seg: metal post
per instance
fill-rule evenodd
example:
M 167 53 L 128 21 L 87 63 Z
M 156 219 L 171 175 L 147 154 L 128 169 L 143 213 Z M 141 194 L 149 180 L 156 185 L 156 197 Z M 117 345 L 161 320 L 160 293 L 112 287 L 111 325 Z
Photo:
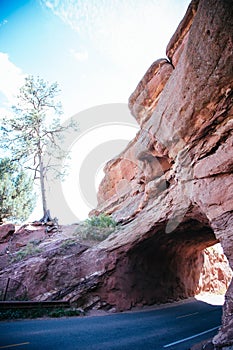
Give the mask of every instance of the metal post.
M 5 290 L 3 298 L 3 301 L 7 300 L 6 299 L 8 289 L 10 281 L 10 278 L 8 278 Z

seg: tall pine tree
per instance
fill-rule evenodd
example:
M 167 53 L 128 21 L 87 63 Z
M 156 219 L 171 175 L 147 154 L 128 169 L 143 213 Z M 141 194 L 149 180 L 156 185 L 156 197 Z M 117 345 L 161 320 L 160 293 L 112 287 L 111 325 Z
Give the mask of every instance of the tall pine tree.
M 45 222 L 50 220 L 49 208 L 47 206 L 46 180 L 48 176 L 49 171 L 56 171 L 56 159 L 61 160 L 66 156 L 62 148 L 62 136 L 70 127 L 75 128 L 75 123 L 71 122 L 65 127 L 60 124 L 61 104 L 56 98 L 60 91 L 57 83 L 49 83 L 38 77 L 28 76 L 17 97 L 17 105 L 12 107 L 14 114 L 12 118 L 3 118 L 3 124 L 1 128 L 2 134 L 2 139 L 0 142 L 0 146 L 10 151 L 12 160 L 21 163 L 27 168 L 33 170 L 35 180 L 39 181 L 40 185 L 43 213 L 43 218 L 40 220 Z
M 0 159 L 0 224 L 5 219 L 11 220 L 15 222 L 25 221 L 31 213 L 34 207 L 35 203 L 35 196 L 33 193 L 33 181 L 20 166 L 16 163 L 11 162 L 9 158 Z

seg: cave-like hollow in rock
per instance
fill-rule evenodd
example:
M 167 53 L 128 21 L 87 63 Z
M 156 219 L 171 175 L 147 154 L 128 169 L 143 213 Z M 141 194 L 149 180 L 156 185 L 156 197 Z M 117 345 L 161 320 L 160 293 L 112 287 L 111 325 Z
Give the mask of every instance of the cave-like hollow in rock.
M 167 302 L 194 296 L 198 290 L 200 277 L 204 262 L 204 249 L 218 243 L 214 233 L 208 224 L 204 224 L 194 219 L 189 219 L 178 226 L 175 231 L 168 233 L 163 230 L 153 233 L 153 228 L 149 235 L 150 237 L 141 242 L 128 252 L 127 264 L 123 267 L 125 276 L 127 276 L 127 280 L 126 284 L 127 292 L 131 294 L 131 299 L 132 305 L 140 303 L 150 305 L 150 304 Z

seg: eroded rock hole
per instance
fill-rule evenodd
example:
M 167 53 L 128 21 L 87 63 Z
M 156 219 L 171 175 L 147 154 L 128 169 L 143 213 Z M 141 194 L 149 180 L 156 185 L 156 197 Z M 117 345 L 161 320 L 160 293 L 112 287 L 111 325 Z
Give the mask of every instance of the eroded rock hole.
M 167 234 L 162 230 L 159 232 L 150 232 L 150 237 L 140 243 L 130 251 L 128 258 L 128 266 L 130 274 L 131 296 L 131 302 L 132 306 L 138 304 L 146 304 L 161 303 L 186 298 L 194 295 L 203 288 L 199 285 L 204 283 L 201 276 L 205 259 L 204 249 L 218 243 L 212 229 L 196 220 L 190 220 L 181 224 L 174 232 Z

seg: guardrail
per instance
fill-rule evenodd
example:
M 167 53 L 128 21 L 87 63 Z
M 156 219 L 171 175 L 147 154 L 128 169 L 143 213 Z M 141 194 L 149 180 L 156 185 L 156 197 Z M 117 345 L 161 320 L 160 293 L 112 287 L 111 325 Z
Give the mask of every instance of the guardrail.
M 70 303 L 67 301 L 0 301 L 0 312 L 1 310 L 18 309 L 37 309 L 44 308 L 48 309 L 57 308 L 68 308 L 70 307 Z

